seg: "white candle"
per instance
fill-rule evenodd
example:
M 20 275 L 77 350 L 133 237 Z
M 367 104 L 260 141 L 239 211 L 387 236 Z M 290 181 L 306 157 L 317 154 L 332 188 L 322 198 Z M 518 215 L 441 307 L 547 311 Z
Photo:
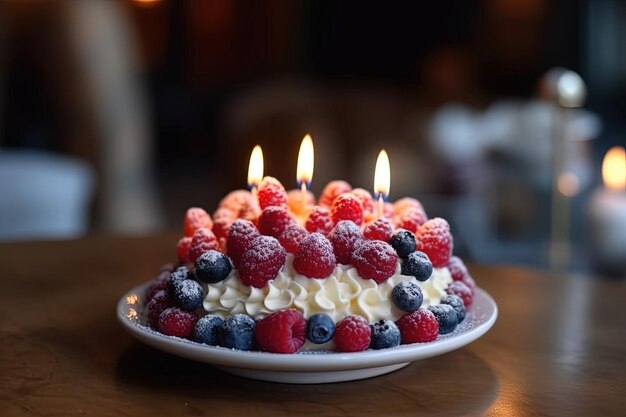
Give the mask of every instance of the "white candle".
M 593 258 L 594 265 L 606 272 L 621 274 L 626 272 L 626 153 L 624 148 L 614 147 L 608 151 L 604 159 L 602 169 L 604 187 L 595 191 L 591 199 L 590 206 L 590 228 L 591 246 L 590 250 Z
M 384 200 L 388 197 L 390 189 L 390 162 L 387 153 L 384 149 L 379 152 L 375 168 L 374 189 L 374 195 L 377 200 L 377 217 L 379 218 L 383 217 L 384 211 Z

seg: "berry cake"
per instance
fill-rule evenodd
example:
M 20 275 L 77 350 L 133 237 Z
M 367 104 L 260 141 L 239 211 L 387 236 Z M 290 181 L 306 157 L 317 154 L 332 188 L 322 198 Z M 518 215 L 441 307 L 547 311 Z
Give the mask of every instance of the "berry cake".
M 464 319 L 473 299 L 475 283 L 461 259 L 452 255 L 453 241 L 448 223 L 442 218 L 428 218 L 420 202 L 412 198 L 403 198 L 392 204 L 386 202 L 381 218 L 375 211 L 376 206 L 370 193 L 363 189 L 354 189 L 345 181 L 332 181 L 325 188 L 317 203 L 310 192 L 305 202 L 297 200 L 302 194 L 285 190 L 278 180 L 267 176 L 259 186 L 256 196 L 245 190 L 233 191 L 224 198 L 212 217 L 201 208 L 189 208 L 184 219 L 184 235 L 177 243 L 178 266 L 163 268 L 148 290 L 144 316 L 147 324 L 163 334 L 190 339 L 200 343 L 242 350 L 260 350 L 278 353 L 293 353 L 304 350 L 331 350 L 345 352 L 392 348 L 401 344 L 432 342 L 441 334 L 451 333 Z

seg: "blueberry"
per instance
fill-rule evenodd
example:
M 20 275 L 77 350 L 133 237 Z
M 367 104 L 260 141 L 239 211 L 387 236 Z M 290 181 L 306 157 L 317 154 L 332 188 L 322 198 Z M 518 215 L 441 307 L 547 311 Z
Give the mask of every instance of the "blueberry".
M 446 304 L 452 306 L 455 311 L 457 315 L 458 321 L 460 323 L 465 319 L 466 315 L 466 311 L 465 306 L 463 300 L 459 296 L 455 295 L 447 295 L 441 299 L 441 304 Z
M 218 332 L 220 345 L 229 348 L 244 350 L 252 350 L 254 346 L 254 332 L 256 325 L 256 323 L 253 318 L 244 314 L 237 314 L 226 319 L 221 325 Z
M 371 330 L 371 337 L 370 348 L 375 349 L 382 349 L 394 347 L 400 345 L 401 337 L 400 330 L 394 322 L 390 320 L 381 320 L 370 326 Z
M 168 287 L 173 294 L 178 285 L 183 281 L 189 279 L 193 279 L 192 274 L 186 266 L 181 266 L 174 270 L 170 275 L 170 279 L 168 283 Z
M 225 279 L 231 271 L 232 267 L 229 258 L 221 252 L 214 250 L 210 250 L 204 253 L 195 261 L 195 272 L 198 279 L 206 283 L 216 283 Z
M 421 289 L 416 283 L 408 281 L 402 281 L 393 288 L 392 293 L 392 298 L 395 305 L 401 310 L 409 312 L 415 311 L 419 309 L 423 301 L 423 295 Z
M 326 314 L 315 314 L 309 318 L 307 326 L 307 337 L 312 343 L 321 344 L 328 342 L 333 338 L 335 331 L 335 325 L 331 317 Z
M 176 284 L 174 288 L 173 297 L 175 304 L 183 310 L 192 311 L 201 307 L 205 296 L 203 287 L 197 282 L 191 279 L 187 279 Z
M 425 253 L 418 251 L 413 251 L 408 257 L 402 261 L 401 272 L 402 275 L 414 276 L 418 281 L 425 281 L 431 276 L 433 268 L 432 262 Z
M 458 320 L 456 312 L 453 307 L 447 304 L 441 304 L 434 306 L 430 306 L 429 309 L 435 316 L 439 324 L 439 334 L 446 334 L 452 332 L 456 327 L 458 323 Z
M 194 331 L 194 340 L 200 343 L 211 345 L 218 345 L 218 330 L 223 323 L 223 319 L 217 315 L 213 315 L 209 314 L 199 319 L 195 326 Z
M 416 249 L 416 243 L 415 236 L 410 231 L 404 230 L 400 230 L 397 234 L 393 236 L 390 242 L 391 246 L 395 249 L 397 253 L 401 258 L 405 258 Z

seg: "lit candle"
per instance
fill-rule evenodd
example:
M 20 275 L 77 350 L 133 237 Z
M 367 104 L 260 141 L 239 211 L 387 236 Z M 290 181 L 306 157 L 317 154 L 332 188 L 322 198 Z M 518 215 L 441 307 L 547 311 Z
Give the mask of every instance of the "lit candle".
M 390 185 L 390 165 L 388 156 L 385 150 L 381 150 L 378 156 L 375 168 L 374 185 L 374 193 L 378 201 L 377 214 L 379 218 L 383 217 L 384 209 L 384 202 L 389 195 Z
M 263 178 L 264 166 L 262 148 L 258 145 L 256 145 L 253 150 L 251 154 L 249 165 L 248 174 L 248 187 L 251 191 L 256 198 L 257 189 Z
M 604 187 L 596 191 L 591 199 L 590 214 L 591 226 L 590 230 L 591 236 L 591 249 L 594 263 L 605 272 L 622 274 L 626 272 L 626 151 L 621 147 L 613 147 L 607 152 L 602 165 L 602 175 Z
M 314 151 L 313 142 L 310 135 L 308 133 L 303 139 L 299 150 L 297 166 L 297 183 L 301 190 L 302 207 L 306 207 L 307 193 L 310 187 L 313 175 L 314 167 Z

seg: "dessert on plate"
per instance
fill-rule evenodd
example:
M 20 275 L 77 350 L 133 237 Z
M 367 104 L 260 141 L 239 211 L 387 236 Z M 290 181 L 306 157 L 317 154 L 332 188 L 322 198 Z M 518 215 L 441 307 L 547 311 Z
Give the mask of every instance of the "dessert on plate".
M 210 345 L 242 350 L 259 350 L 285 354 L 311 350 L 348 352 L 391 348 L 403 344 L 432 342 L 440 335 L 452 332 L 464 319 L 472 304 L 475 283 L 460 258 L 452 256 L 453 240 L 448 223 L 442 218 L 429 218 L 418 199 L 404 198 L 377 206 L 368 190 L 352 187 L 344 181 L 332 181 L 324 189 L 317 203 L 313 195 L 295 190 L 287 192 L 279 181 L 266 176 L 255 192 L 236 190 L 225 196 L 212 216 L 201 208 L 189 208 L 184 219 L 184 235 L 177 243 L 178 265 L 164 267 L 146 292 L 145 324 L 159 332 Z

